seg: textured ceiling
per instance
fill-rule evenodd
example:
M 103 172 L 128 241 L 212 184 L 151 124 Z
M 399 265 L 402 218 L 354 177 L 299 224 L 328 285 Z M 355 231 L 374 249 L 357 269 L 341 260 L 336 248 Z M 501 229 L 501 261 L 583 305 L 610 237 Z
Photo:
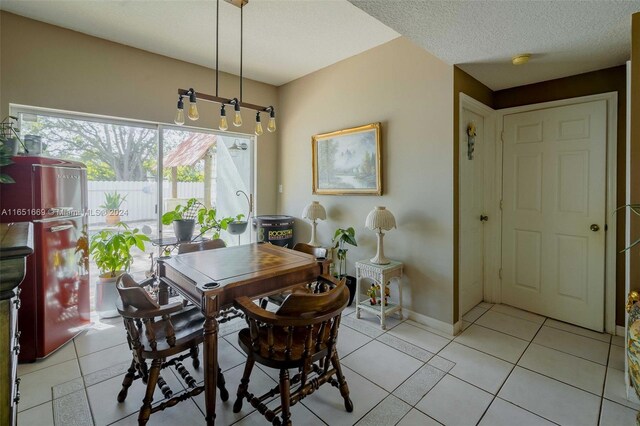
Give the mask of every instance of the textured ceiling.
M 396 38 L 398 34 L 345 0 L 251 0 L 244 10 L 244 76 L 275 85 L 280 85 Z M 216 0 L 101 0 L 97 1 L 57 0 L 0 0 L 0 8 L 13 13 L 166 56 L 213 68 L 215 64 L 215 24 Z M 239 74 L 240 9 L 220 0 L 220 70 Z
M 623 64 L 630 56 L 631 13 L 640 11 L 640 0 L 617 1 L 571 0 L 533 1 L 522 0 L 490 1 L 374 0 L 348 0 L 355 5 L 449 64 L 455 64 L 494 90 L 558 78 Z M 510 61 L 513 55 L 532 52 L 531 62 L 515 68 Z

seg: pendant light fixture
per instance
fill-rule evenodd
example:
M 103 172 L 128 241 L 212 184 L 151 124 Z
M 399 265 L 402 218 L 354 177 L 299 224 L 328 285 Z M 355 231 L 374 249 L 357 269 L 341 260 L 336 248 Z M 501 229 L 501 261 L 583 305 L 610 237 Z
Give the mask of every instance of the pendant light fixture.
M 184 97 L 189 97 L 189 108 L 187 116 L 192 120 L 197 120 L 199 116 L 197 105 L 197 99 L 221 104 L 219 125 L 219 129 L 224 131 L 228 129 L 228 124 L 225 107 L 227 105 L 233 106 L 234 113 L 232 123 L 236 127 L 240 127 L 243 123 L 241 112 L 241 108 L 247 108 L 256 111 L 256 123 L 254 132 L 257 136 L 263 134 L 260 113 L 263 112 L 269 113 L 269 118 L 267 129 L 270 132 L 276 132 L 275 110 L 273 106 L 266 107 L 249 103 L 243 101 L 243 7 L 247 5 L 249 0 L 224 0 L 228 3 L 240 8 L 240 86 L 239 97 L 231 98 L 224 98 L 219 96 L 219 69 L 218 62 L 219 40 L 219 6 L 220 0 L 216 0 L 216 34 L 215 95 L 211 95 L 203 93 L 197 92 L 192 88 L 188 89 L 178 89 L 178 99 L 177 110 L 174 122 L 178 125 L 183 125 L 185 121 L 184 116 Z

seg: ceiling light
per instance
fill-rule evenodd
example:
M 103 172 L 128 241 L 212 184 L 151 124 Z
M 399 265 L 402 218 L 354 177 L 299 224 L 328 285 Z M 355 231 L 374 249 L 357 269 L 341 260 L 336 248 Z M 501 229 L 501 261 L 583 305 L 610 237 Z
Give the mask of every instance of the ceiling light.
M 521 65 L 525 64 L 530 60 L 531 54 L 527 53 L 523 53 L 525 54 L 519 54 L 515 56 L 512 57 L 512 64 L 515 65 Z
M 233 105 L 234 109 L 233 126 L 240 127 L 243 123 L 241 113 L 241 108 L 246 108 L 251 109 L 257 112 L 256 119 L 256 135 L 258 131 L 258 126 L 262 130 L 259 117 L 259 113 L 264 111 L 269 113 L 269 120 L 267 129 L 270 133 L 276 131 L 275 114 L 275 110 L 273 106 L 266 107 L 254 104 L 243 102 L 242 92 L 243 86 L 243 7 L 248 4 L 248 0 L 224 0 L 228 3 L 240 8 L 240 77 L 239 97 L 229 98 L 224 98 L 219 96 L 219 69 L 218 62 L 219 40 L 219 6 L 220 0 L 216 0 L 216 36 L 215 95 L 211 95 L 197 92 L 192 88 L 188 89 L 178 89 L 179 101 L 175 121 L 176 124 L 184 124 L 184 108 L 182 98 L 188 95 L 190 103 L 188 117 L 192 120 L 197 120 L 199 116 L 196 104 L 197 99 L 221 104 L 219 127 L 220 130 L 228 130 L 228 124 L 225 109 L 225 105 Z

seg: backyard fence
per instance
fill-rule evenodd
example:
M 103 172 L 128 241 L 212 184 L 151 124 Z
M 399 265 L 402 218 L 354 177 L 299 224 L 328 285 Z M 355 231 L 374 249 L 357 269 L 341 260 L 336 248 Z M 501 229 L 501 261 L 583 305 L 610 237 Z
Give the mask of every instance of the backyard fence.
M 105 193 L 112 193 L 116 191 L 126 198 L 120 209 L 128 212 L 121 219 L 126 222 L 152 220 L 157 217 L 156 206 L 158 201 L 157 182 L 151 181 L 88 181 L 88 206 L 92 214 L 89 215 L 89 225 L 105 223 L 105 217 L 100 214 L 100 207 L 105 201 Z M 204 182 L 178 182 L 177 199 L 197 198 L 202 199 L 204 195 Z M 163 186 L 163 198 L 167 201 L 171 196 L 171 182 L 164 181 Z

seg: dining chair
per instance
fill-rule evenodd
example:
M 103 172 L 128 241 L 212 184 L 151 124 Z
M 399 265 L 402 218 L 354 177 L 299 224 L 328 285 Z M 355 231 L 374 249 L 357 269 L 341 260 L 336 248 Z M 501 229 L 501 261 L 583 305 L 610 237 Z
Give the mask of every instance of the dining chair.
M 178 254 L 182 254 L 213 249 L 223 248 L 227 246 L 223 239 L 211 239 L 213 240 L 201 241 L 202 242 L 181 243 L 178 247 Z
M 248 326 L 240 331 L 238 336 L 239 346 L 247 355 L 243 376 L 237 391 L 237 397 L 232 410 L 237 413 L 241 410 L 244 398 L 274 425 L 292 425 L 290 407 L 312 393 L 322 385 L 328 383 L 339 389 L 344 402 L 345 409 L 349 412 L 353 412 L 353 404 L 349 396 L 348 385 L 342 371 L 336 347 L 341 314 L 348 302 L 349 293 L 344 280 L 338 281 L 332 277 L 326 275 L 319 278 L 334 287 L 326 292 L 317 294 L 306 292 L 289 294 L 276 312 L 272 313 L 261 308 L 247 297 L 239 297 L 234 303 L 236 307 L 244 312 Z M 260 396 L 256 396 L 249 391 L 250 376 L 256 362 L 262 365 L 279 370 L 279 385 Z M 280 406 L 273 408 L 269 407 L 264 403 L 276 395 L 280 395 Z M 299 369 L 292 378 L 289 374 L 289 369 Z
M 117 397 L 117 401 L 121 403 L 125 401 L 129 388 L 135 380 L 140 379 L 146 384 L 145 394 L 138 418 L 139 425 L 145 425 L 151 414 L 165 409 L 199 394 L 204 390 L 204 386 L 198 386 L 196 381 L 181 362 L 190 357 L 194 368 L 198 369 L 200 362 L 198 358 L 199 349 L 198 345 L 203 342 L 203 330 L 204 317 L 196 307 L 185 308 L 180 301 L 161 306 L 128 274 L 123 274 L 118 278 L 116 286 L 120 297 L 117 303 L 117 308 L 124 321 L 129 347 L 132 352 L 131 364 L 123 380 L 122 388 Z M 161 375 L 161 370 L 172 366 L 186 385 L 185 390 L 180 389 L 176 395 Z M 229 396 L 222 373 L 219 367 L 217 383 L 222 401 L 226 401 Z M 157 385 L 166 400 L 153 406 L 153 396 Z M 150 367 L 146 364 L 149 359 Z
M 298 243 L 294 245 L 293 250 L 313 255 L 318 263 L 321 267 L 321 274 L 329 274 L 329 265 L 331 261 L 327 259 L 328 252 L 326 248 L 313 246 L 305 243 Z M 285 293 L 279 293 L 267 296 L 267 297 L 261 300 L 260 305 L 263 309 L 267 307 L 267 302 L 270 302 L 276 305 L 280 306 L 286 297 L 291 292 L 297 292 L 301 291 L 312 292 L 319 292 L 324 291 L 324 287 L 315 285 L 312 283 L 307 283 L 307 284 L 294 289 Z

